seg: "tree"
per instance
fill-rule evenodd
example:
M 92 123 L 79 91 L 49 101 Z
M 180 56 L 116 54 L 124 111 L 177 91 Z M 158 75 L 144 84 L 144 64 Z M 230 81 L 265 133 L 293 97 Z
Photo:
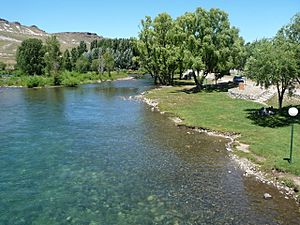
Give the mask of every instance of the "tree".
M 173 21 L 171 17 L 165 13 L 160 14 L 152 21 L 151 16 L 142 21 L 142 27 L 137 45 L 140 54 L 138 58 L 141 65 L 162 84 L 173 84 L 174 73 L 178 67 L 181 76 L 184 69 L 192 69 L 194 79 L 198 89 L 201 89 L 205 78 L 210 73 L 215 73 L 216 80 L 227 74 L 231 68 L 241 68 L 243 64 L 242 61 L 242 54 L 244 41 L 238 34 L 238 30 L 230 25 L 228 15 L 224 12 L 218 9 L 212 9 L 208 11 L 199 7 L 194 13 L 187 13 Z
M 62 65 L 65 70 L 70 71 L 72 70 L 72 65 L 70 53 L 68 49 L 66 49 L 63 55 L 63 60 Z
M 76 71 L 82 73 L 88 72 L 90 68 L 90 64 L 89 60 L 86 57 L 82 56 L 76 61 Z
M 247 76 L 252 79 L 256 81 L 258 84 L 267 88 L 274 84 L 276 88 L 278 96 L 278 101 L 279 109 L 282 110 L 283 101 L 283 97 L 287 90 L 292 91 L 294 88 L 294 84 L 297 77 L 299 77 L 299 69 L 297 63 L 297 57 L 295 48 L 295 44 L 286 39 L 284 36 L 278 33 L 276 38 L 270 40 L 264 39 L 257 43 L 253 53 L 253 56 L 249 58 L 246 64 L 245 71 Z
M 93 40 L 90 45 L 90 49 L 91 51 L 96 48 L 97 48 L 97 40 Z
M 140 55 L 138 59 L 142 67 L 144 67 L 155 79 L 155 83 L 159 83 L 164 85 L 168 85 L 173 84 L 174 74 L 177 67 L 176 63 L 177 59 L 176 57 L 177 46 L 174 44 L 175 38 L 174 22 L 170 15 L 166 13 L 162 13 L 157 16 L 153 21 L 149 16 L 142 20 L 142 29 L 139 35 L 139 39 L 137 42 L 137 47 L 139 51 Z
M 96 73 L 100 72 L 98 70 L 100 62 L 99 59 L 93 59 L 91 65 L 91 69 L 90 67 L 91 71 L 98 72 Z
M 24 40 L 21 44 L 22 45 L 18 47 L 16 56 L 17 66 L 20 70 L 29 75 L 41 75 L 43 71 L 45 65 L 44 62 L 44 50 L 43 45 L 41 40 L 33 38 L 29 38 L 31 39 Z
M 75 69 L 76 67 L 76 63 L 79 57 L 79 52 L 78 54 L 77 48 L 72 48 L 71 51 L 71 57 L 72 69 Z
M 105 68 L 108 71 L 109 77 L 111 77 L 111 71 L 114 69 L 115 63 L 112 53 L 110 51 L 106 51 L 103 56 L 103 57 Z
M 206 76 L 210 73 L 214 73 L 216 81 L 229 72 L 230 69 L 234 68 L 241 67 L 241 52 L 243 48 L 244 41 L 238 34 L 238 29 L 230 26 L 228 14 L 221 10 L 217 9 L 206 10 L 198 7 L 195 12 L 185 14 L 181 26 L 183 25 L 182 29 L 187 33 L 187 50 L 189 55 L 187 64 L 194 70 L 193 76 L 198 89 L 201 89 Z M 201 69 L 203 72 L 199 73 Z
M 60 44 L 56 37 L 57 36 L 51 36 L 46 39 L 45 47 L 45 51 L 44 60 L 46 65 L 45 70 L 46 68 L 46 73 L 49 75 L 53 74 L 53 76 L 56 76 L 61 67 L 62 61 L 61 62 L 61 57 Z
M 85 42 L 84 41 L 80 41 L 80 43 L 78 47 L 77 48 L 79 58 L 83 53 L 87 52 L 87 46 Z

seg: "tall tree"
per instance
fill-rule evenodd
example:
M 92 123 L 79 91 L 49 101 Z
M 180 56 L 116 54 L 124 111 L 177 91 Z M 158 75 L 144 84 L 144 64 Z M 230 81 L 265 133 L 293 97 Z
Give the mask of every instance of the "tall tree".
M 90 49 L 91 51 L 96 48 L 97 48 L 97 39 L 95 40 L 93 40 L 90 45 Z
M 112 53 L 109 50 L 105 52 L 103 56 L 103 57 L 105 68 L 108 71 L 109 77 L 111 77 L 111 71 L 114 69 L 115 63 Z
M 171 17 L 165 13 L 160 14 L 152 21 L 151 16 L 142 21 L 142 27 L 137 44 L 140 53 L 139 60 L 142 66 L 158 80 L 162 84 L 172 84 L 174 72 L 178 67 L 180 74 L 186 69 L 193 69 L 193 76 L 198 89 L 202 89 L 203 81 L 209 73 L 214 73 L 217 81 L 232 68 L 242 68 L 242 60 L 243 40 L 238 34 L 238 30 L 230 25 L 228 15 L 224 12 L 218 9 L 212 9 L 208 11 L 199 7 L 194 13 L 187 13 L 173 21 Z
M 71 51 L 71 57 L 72 69 L 75 69 L 77 60 L 78 60 L 79 56 L 79 54 L 77 48 L 72 48 Z
M 188 50 L 191 55 L 191 60 L 192 68 L 194 71 L 194 78 L 198 89 L 201 89 L 204 80 L 209 73 L 214 73 L 216 81 L 228 72 L 232 68 L 236 68 L 241 66 L 240 59 L 241 57 L 240 52 L 242 51 L 244 42 L 242 38 L 238 36 L 238 30 L 230 25 L 228 17 L 228 14 L 221 10 L 217 9 L 212 9 L 208 11 L 199 7 L 193 14 L 187 14 L 188 19 L 192 24 L 186 24 L 188 32 L 192 34 L 188 36 Z M 203 70 L 202 74 L 199 70 Z
M 57 36 L 51 36 L 46 39 L 45 48 L 45 52 L 44 59 L 46 66 L 46 72 L 48 75 L 52 75 L 50 74 L 53 73 L 53 75 L 58 74 L 59 69 L 60 70 L 62 62 L 61 57 L 60 44 L 56 37 Z
M 90 69 L 90 63 L 88 59 L 86 57 L 82 56 L 76 61 L 76 71 L 81 72 L 79 73 L 84 73 L 89 71 Z
M 170 15 L 166 13 L 159 14 L 152 22 L 151 17 L 146 17 L 145 20 L 142 20 L 142 28 L 139 35 L 139 39 L 137 42 L 137 47 L 140 54 L 138 59 L 142 67 L 144 67 L 155 79 L 155 83 L 159 83 L 164 85 L 168 85 L 173 84 L 174 73 L 175 73 L 177 67 L 176 64 L 177 48 L 174 44 L 176 34 L 174 28 L 174 22 Z
M 19 68 L 25 73 L 29 75 L 41 75 L 43 71 L 45 65 L 44 62 L 44 50 L 42 41 L 38 39 L 32 38 L 25 40 L 20 44 L 22 45 L 18 47 L 16 56 L 17 66 Z
M 77 48 L 79 58 L 83 53 L 87 52 L 87 46 L 85 42 L 84 41 L 80 41 L 80 43 L 78 47 Z
M 245 71 L 247 76 L 252 79 L 256 81 L 258 84 L 267 88 L 273 85 L 277 88 L 278 100 L 279 109 L 281 109 L 283 104 L 284 94 L 289 90 L 293 90 L 295 81 L 298 76 L 299 78 L 299 69 L 297 63 L 297 57 L 295 49 L 295 44 L 289 41 L 283 36 L 279 33 L 277 37 L 271 40 L 264 39 L 257 43 L 252 57 L 249 58 L 246 64 Z
M 70 53 L 68 49 L 66 49 L 63 55 L 63 64 L 62 62 L 63 67 L 65 70 L 70 71 L 72 70 L 72 66 L 71 57 Z

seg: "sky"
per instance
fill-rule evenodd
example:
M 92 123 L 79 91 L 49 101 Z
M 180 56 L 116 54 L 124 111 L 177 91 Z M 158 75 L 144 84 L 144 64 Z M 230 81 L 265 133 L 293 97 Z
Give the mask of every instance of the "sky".
M 94 32 L 102 36 L 110 38 L 120 37 L 137 37 L 140 27 L 140 21 L 147 16 L 156 17 L 159 13 L 166 12 L 175 18 L 187 12 L 193 12 L 196 8 L 201 7 L 206 9 L 215 8 L 221 9 L 228 13 L 231 25 L 239 28 L 241 36 L 248 42 L 265 37 L 269 38 L 273 37 L 280 28 L 289 23 L 291 18 L 300 11 L 300 0 L 159 0 L 109 0 L 105 1 L 97 0 L 25 0 L 12 0 L 1 2 L 0 17 L 12 22 L 17 21 L 25 25 L 35 25 L 49 33 L 72 31 L 85 32 Z

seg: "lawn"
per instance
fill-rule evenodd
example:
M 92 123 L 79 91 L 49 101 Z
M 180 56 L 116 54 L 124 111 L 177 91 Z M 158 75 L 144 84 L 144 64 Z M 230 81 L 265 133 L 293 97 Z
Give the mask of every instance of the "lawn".
M 253 160 L 257 163 L 261 164 L 263 170 L 270 171 L 273 169 L 291 173 L 300 176 L 300 121 L 299 116 L 293 120 L 287 115 L 287 108 L 284 108 L 283 115 L 278 113 L 274 116 L 259 116 L 258 111 L 263 105 L 250 101 L 233 99 L 228 96 L 227 92 L 215 91 L 209 92 L 205 91 L 198 93 L 191 93 L 182 87 L 169 87 L 167 88 L 156 89 L 147 93 L 146 97 L 159 101 L 159 108 L 163 111 L 169 112 L 181 118 L 185 125 L 200 127 L 216 131 L 239 133 L 240 135 L 239 141 L 250 145 L 250 153 L 243 153 L 243 155 Z M 290 130 L 291 122 L 295 122 L 293 163 L 291 164 L 282 159 L 289 156 Z

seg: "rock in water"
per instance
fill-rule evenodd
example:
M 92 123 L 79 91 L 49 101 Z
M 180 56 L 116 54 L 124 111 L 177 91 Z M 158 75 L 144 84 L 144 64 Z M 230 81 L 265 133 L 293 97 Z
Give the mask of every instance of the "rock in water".
M 272 197 L 269 193 L 265 193 L 264 195 L 264 199 L 271 199 Z

